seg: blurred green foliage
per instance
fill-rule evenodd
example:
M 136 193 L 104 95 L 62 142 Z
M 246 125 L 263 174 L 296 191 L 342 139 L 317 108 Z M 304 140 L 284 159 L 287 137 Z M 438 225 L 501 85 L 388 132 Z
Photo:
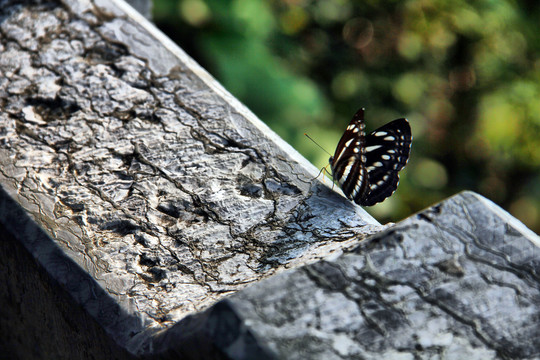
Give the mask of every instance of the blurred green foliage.
M 328 156 L 303 136 L 306 131 L 331 153 L 357 108 L 365 107 L 368 131 L 398 117 L 407 117 L 411 122 L 414 138 L 410 163 L 404 170 L 398 191 L 383 203 L 367 209 L 382 222 L 396 221 L 461 190 L 468 189 L 481 193 L 508 210 L 536 232 L 540 231 L 540 35 L 540 2 L 520 0 L 410 0 L 406 1 L 298 0 L 155 0 L 154 16 L 157 25 L 209 71 L 229 90 L 286 140 L 320 168 L 327 164 Z

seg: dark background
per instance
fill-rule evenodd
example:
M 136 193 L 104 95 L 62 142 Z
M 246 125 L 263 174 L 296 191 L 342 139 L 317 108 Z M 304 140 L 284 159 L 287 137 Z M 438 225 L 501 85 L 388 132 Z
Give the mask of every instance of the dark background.
M 411 122 L 414 138 L 410 162 L 403 171 L 397 192 L 383 203 L 367 209 L 381 222 L 396 221 L 462 190 L 469 189 L 484 195 L 506 209 L 536 232 L 540 232 L 540 2 L 497 0 L 475 1 L 413 0 L 407 1 L 285 0 L 155 0 L 153 17 L 157 25 L 283 138 L 320 168 L 328 164 L 328 155 L 303 136 L 306 131 L 331 153 L 355 111 L 365 106 L 368 131 L 398 117 L 407 117 Z

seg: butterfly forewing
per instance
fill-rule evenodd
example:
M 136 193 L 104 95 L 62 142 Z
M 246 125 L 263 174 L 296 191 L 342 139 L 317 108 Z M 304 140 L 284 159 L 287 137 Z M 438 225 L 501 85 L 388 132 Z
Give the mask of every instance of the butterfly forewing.
M 370 206 L 382 201 L 389 196 L 396 190 L 399 180 L 398 172 L 404 167 L 408 159 L 412 139 L 410 125 L 406 119 L 397 119 L 377 129 L 366 136 L 364 129 L 364 109 L 360 109 L 354 116 L 338 144 L 334 156 L 330 158 L 330 162 L 333 175 L 346 196 L 362 206 Z
M 334 179 L 336 180 L 346 196 L 351 199 L 356 201 L 355 198 L 360 197 L 368 190 L 367 185 L 367 172 L 364 164 L 366 159 L 365 154 L 365 125 L 363 119 L 364 113 L 364 109 L 360 109 L 353 117 L 337 146 L 334 156 L 330 158 L 330 162 Z
M 354 143 L 363 142 L 359 145 L 362 145 L 365 138 L 364 110 L 365 109 L 361 109 L 356 112 L 343 135 L 342 136 L 337 146 L 333 159 L 334 163 L 337 163 L 344 159 L 344 155 L 347 156 L 354 155 L 354 150 L 352 155 L 351 151 L 354 147 Z

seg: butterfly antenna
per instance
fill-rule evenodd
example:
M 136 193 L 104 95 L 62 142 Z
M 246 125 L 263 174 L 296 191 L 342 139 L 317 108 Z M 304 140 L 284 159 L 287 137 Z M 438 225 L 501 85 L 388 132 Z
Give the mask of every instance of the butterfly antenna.
M 315 179 L 317 179 L 322 173 L 323 175 L 323 183 L 324 181 L 324 174 L 328 175 L 332 178 L 333 178 L 332 174 L 328 172 L 327 167 L 331 164 L 329 164 L 322 168 L 321 169 L 319 173 Z M 307 137 L 314 143 L 319 147 L 325 152 L 331 156 L 333 155 L 331 154 L 314 140 L 306 133 L 303 134 Z M 333 181 L 332 182 L 333 184 Z
M 329 155 L 332 156 L 332 154 L 331 154 L 325 149 L 314 140 L 306 133 L 303 134 L 307 137 L 314 143 L 319 147 L 325 152 Z

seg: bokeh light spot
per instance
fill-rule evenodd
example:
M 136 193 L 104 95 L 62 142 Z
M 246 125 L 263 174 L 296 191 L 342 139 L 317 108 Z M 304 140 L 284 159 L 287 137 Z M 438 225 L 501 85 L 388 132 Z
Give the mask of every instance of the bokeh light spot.
M 412 179 L 421 186 L 425 188 L 432 189 L 440 189 L 446 186 L 448 179 L 446 170 L 444 166 L 435 160 L 425 158 L 418 161 L 416 165 L 409 173 L 413 174 L 412 175 Z
M 367 81 L 365 77 L 362 72 L 353 70 L 351 71 L 344 71 L 339 73 L 333 80 L 331 86 L 332 86 L 332 90 L 335 96 L 340 99 L 347 99 L 352 97 L 358 93 L 362 89 L 367 88 Z
M 366 19 L 362 18 L 355 18 L 347 21 L 343 28 L 343 37 L 346 43 L 355 48 L 360 49 L 368 45 L 372 41 L 374 33 L 374 28 L 372 22 Z
M 303 8 L 295 6 L 288 9 L 284 13 L 280 15 L 280 25 L 283 32 L 288 35 L 293 35 L 301 31 L 307 25 L 309 20 L 309 16 Z
M 399 54 L 408 60 L 413 61 L 417 59 L 421 55 L 423 46 L 422 41 L 419 35 L 413 33 L 406 32 L 401 35 L 398 44 L 398 50 Z
M 199 27 L 209 21 L 211 17 L 211 13 L 210 10 L 204 1 L 200 0 L 185 0 L 180 3 L 179 11 L 181 16 L 184 21 L 193 26 Z
M 404 103 L 415 106 L 423 96 L 426 87 L 426 83 L 419 74 L 411 73 L 406 73 L 397 80 L 393 87 L 393 93 L 396 98 Z

